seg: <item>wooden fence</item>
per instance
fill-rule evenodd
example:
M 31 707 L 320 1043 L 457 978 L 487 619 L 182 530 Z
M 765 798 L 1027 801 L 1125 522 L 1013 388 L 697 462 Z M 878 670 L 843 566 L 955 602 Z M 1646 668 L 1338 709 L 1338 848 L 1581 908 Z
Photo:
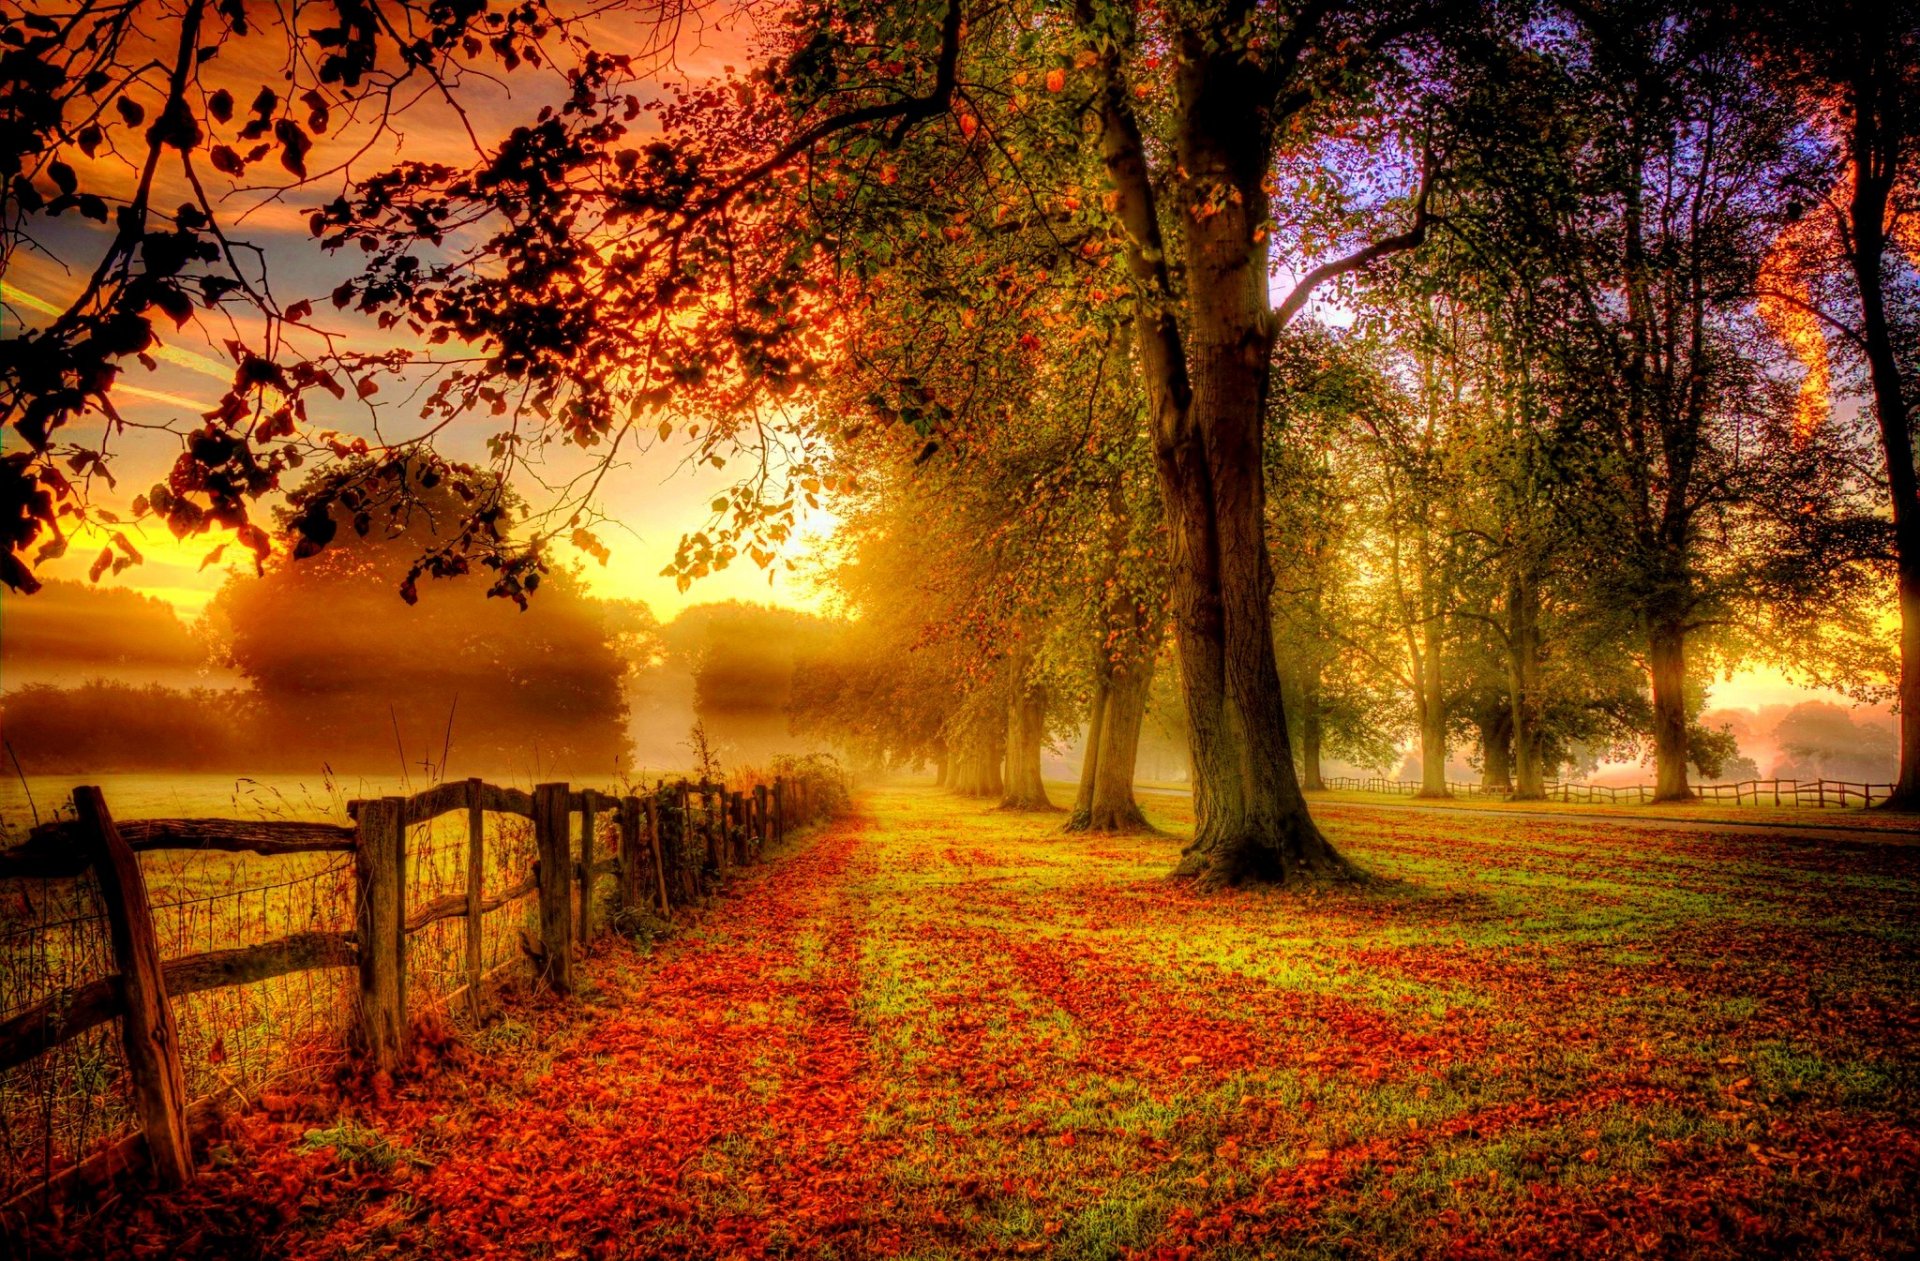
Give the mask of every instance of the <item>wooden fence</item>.
M 1893 785 L 1829 780 L 1803 781 L 1774 779 L 1692 785 L 1692 790 L 1699 799 L 1710 802 L 1789 807 L 1826 808 L 1869 807 L 1890 798 Z M 1654 798 L 1654 787 L 1643 784 L 1616 786 L 1559 782 L 1546 784 L 1547 800 L 1587 804 L 1649 804 Z M 1326 789 L 1417 796 L 1421 789 L 1420 781 L 1390 780 L 1380 777 L 1335 777 L 1324 779 Z M 1507 799 L 1511 790 L 1488 787 L 1475 782 L 1448 782 L 1450 795 Z
M 522 933 L 524 953 L 543 982 L 563 995 L 575 989 L 575 950 L 606 928 L 596 907 L 598 882 L 613 877 L 612 907 L 644 910 L 665 917 L 710 891 L 731 869 L 757 861 L 762 849 L 830 812 L 841 797 L 823 777 L 811 775 L 736 789 L 710 782 L 664 784 L 649 794 L 618 796 L 553 782 L 522 792 L 473 779 L 444 783 L 417 794 L 349 802 L 351 824 L 170 818 L 116 824 L 98 787 L 74 789 L 74 818 L 35 828 L 24 844 L 0 853 L 0 880 L 70 880 L 94 874 L 111 939 L 114 972 L 49 996 L 0 1022 L 0 1073 L 16 1068 L 95 1027 L 119 1019 L 137 1130 L 61 1172 L 57 1180 L 91 1181 L 146 1162 L 164 1184 L 177 1186 L 192 1178 L 191 1133 L 216 1112 L 211 1101 L 188 1100 L 172 1000 L 188 994 L 318 969 L 357 968 L 358 998 L 351 1026 L 353 1045 L 374 1071 L 393 1071 L 406 1060 L 410 1017 L 422 1008 L 407 997 L 407 940 L 432 923 L 465 919 L 465 982 L 444 1001 L 480 1013 L 487 993 L 505 982 L 517 959 L 484 971 L 480 926 L 483 915 L 530 896 L 537 898 L 537 936 Z M 162 959 L 139 854 L 160 849 L 265 855 L 352 854 L 355 925 L 346 932 L 299 932 L 247 947 Z M 407 828 L 464 813 L 467 836 L 465 892 L 433 899 L 407 912 Z M 489 895 L 483 888 L 488 813 L 531 820 L 537 856 L 522 880 Z M 49 1170 L 34 1193 L 57 1181 Z M 575 856 L 573 817 L 581 819 Z

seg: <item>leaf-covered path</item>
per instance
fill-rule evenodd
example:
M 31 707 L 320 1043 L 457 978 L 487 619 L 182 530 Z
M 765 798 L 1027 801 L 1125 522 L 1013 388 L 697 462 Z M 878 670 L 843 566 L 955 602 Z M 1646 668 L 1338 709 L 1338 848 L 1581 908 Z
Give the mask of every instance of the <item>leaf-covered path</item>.
M 1913 987 L 1920 852 L 1909 837 L 1866 843 L 1615 829 L 1599 821 L 1393 814 L 1328 803 L 1320 811 L 1335 839 L 1377 878 L 1360 889 L 1202 897 L 1164 881 L 1176 838 L 1068 838 L 1054 816 L 1000 815 L 925 789 L 869 793 L 859 813 L 780 854 L 661 947 L 608 944 L 583 968 L 592 988 L 569 1006 L 525 997 L 479 1035 L 447 1038 L 435 1068 L 384 1093 L 271 1095 L 212 1156 L 216 1166 L 189 1196 L 114 1206 L 82 1232 L 114 1255 L 520 1257 L 1902 1255 L 1920 1230 L 1912 1188 L 1920 1174 L 1920 1006 Z

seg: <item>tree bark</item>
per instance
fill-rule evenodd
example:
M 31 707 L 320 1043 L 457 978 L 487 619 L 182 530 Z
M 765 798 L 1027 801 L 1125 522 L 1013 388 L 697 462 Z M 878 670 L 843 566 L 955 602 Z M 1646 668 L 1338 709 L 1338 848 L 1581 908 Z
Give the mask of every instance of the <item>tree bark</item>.
M 1539 716 L 1539 596 L 1537 587 L 1522 573 L 1509 578 L 1507 644 L 1508 666 L 1508 699 L 1512 709 L 1512 732 L 1514 787 L 1511 797 L 1515 800 L 1542 800 L 1546 797 Z
M 1325 787 L 1322 769 L 1324 731 L 1320 699 L 1320 670 L 1317 664 L 1308 670 L 1306 683 L 1302 690 L 1302 750 L 1301 757 L 1304 790 L 1321 792 Z
M 1006 732 L 1006 768 L 1001 809 L 1043 812 L 1054 808 L 1046 793 L 1042 775 L 1041 760 L 1045 737 L 1045 689 L 1029 677 L 1033 653 L 1023 642 L 1023 648 L 1010 656 L 1008 665 L 1009 679 Z
M 1065 829 L 1070 832 L 1090 830 L 1092 809 L 1100 772 L 1103 732 L 1108 712 L 1111 672 L 1102 659 L 1096 667 L 1094 690 L 1089 712 L 1082 767 L 1075 802 Z
M 1421 760 L 1421 785 L 1418 796 L 1425 798 L 1442 798 L 1449 795 L 1446 776 L 1448 745 L 1446 726 L 1447 721 L 1438 615 L 1430 615 L 1422 626 L 1423 647 L 1418 675 Z M 1423 600 L 1428 598 L 1423 589 Z
M 1891 42 L 1869 24 L 1856 51 L 1850 89 L 1853 123 L 1849 152 L 1855 183 L 1848 211 L 1853 243 L 1849 259 L 1861 300 L 1861 329 L 1888 476 L 1896 558 L 1896 590 L 1900 621 L 1900 675 L 1897 694 L 1901 737 L 1897 778 L 1888 808 L 1920 810 L 1920 480 L 1916 476 L 1906 391 L 1886 308 L 1884 274 L 1889 199 L 1900 163 L 1909 124 Z
M 1270 59 L 1248 55 L 1231 19 L 1207 9 L 1170 15 L 1169 49 L 1174 65 L 1174 141 L 1158 188 L 1121 62 L 1135 32 L 1085 0 L 1076 0 L 1075 15 L 1098 71 L 1102 158 L 1113 189 L 1112 211 L 1125 237 L 1125 259 L 1135 285 L 1134 333 L 1168 534 L 1175 638 L 1180 658 L 1194 780 L 1195 832 L 1174 874 L 1210 886 L 1353 873 L 1311 819 L 1291 754 L 1271 627 L 1272 571 L 1265 532 L 1263 439 L 1274 343 L 1280 331 L 1319 284 L 1423 241 L 1427 222 L 1424 178 L 1412 228 L 1307 272 L 1277 311 L 1269 299 L 1269 178 L 1279 126 L 1314 100 L 1290 78 L 1325 31 L 1326 11 L 1297 14 L 1298 26 Z M 1166 216 L 1179 221 L 1180 283 L 1176 288 L 1161 220 L 1160 187 L 1175 199 Z
M 1153 830 L 1135 800 L 1133 789 L 1138 750 L 1153 673 L 1152 658 L 1144 662 L 1115 669 L 1108 695 L 1107 714 L 1102 731 L 1102 747 L 1089 813 L 1088 830 L 1100 833 L 1122 833 Z
M 1684 688 L 1685 674 L 1684 628 L 1674 621 L 1657 621 L 1649 633 L 1649 649 L 1656 770 L 1655 801 L 1684 801 L 1693 799 L 1686 770 L 1688 758 Z
M 949 749 L 949 788 L 958 795 L 997 798 L 1003 793 L 1001 766 L 1005 732 L 1003 716 L 996 711 L 967 716 L 955 742 Z
M 1482 771 L 1481 786 L 1485 791 L 1506 794 L 1512 791 L 1512 706 L 1502 695 L 1497 701 L 1483 708 L 1476 718 L 1480 738 Z
M 1289 748 L 1270 624 L 1271 567 L 1266 548 L 1261 450 L 1272 345 L 1279 324 L 1268 302 L 1266 249 L 1253 234 L 1267 219 L 1268 135 L 1256 121 L 1261 93 L 1256 69 L 1189 30 L 1181 33 L 1177 157 L 1190 190 L 1216 190 L 1206 213 L 1184 217 L 1187 329 L 1179 324 L 1144 142 L 1112 46 L 1103 52 L 1103 158 L 1115 189 L 1115 210 L 1128 236 L 1128 265 L 1145 292 L 1137 305 L 1135 334 L 1149 405 L 1156 469 L 1168 527 L 1175 637 L 1180 659 L 1193 767 L 1195 833 L 1175 872 L 1209 887 L 1349 870 L 1308 815 Z

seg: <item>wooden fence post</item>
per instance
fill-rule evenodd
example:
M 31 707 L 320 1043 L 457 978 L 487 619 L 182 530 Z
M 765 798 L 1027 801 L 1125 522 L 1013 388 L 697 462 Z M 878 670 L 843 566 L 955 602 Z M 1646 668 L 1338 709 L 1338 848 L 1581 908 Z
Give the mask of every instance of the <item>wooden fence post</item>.
M 617 877 L 618 897 L 621 906 L 631 911 L 640 905 L 639 891 L 641 878 L 639 804 L 636 798 L 630 796 L 616 800 L 615 807 L 618 834 Z
M 573 992 L 572 959 L 573 916 L 571 898 L 570 814 L 567 783 L 539 784 L 534 791 L 533 817 L 538 858 L 538 898 L 542 938 L 544 979 L 557 992 L 565 994 Z
M 773 834 L 776 842 L 784 842 L 786 825 L 784 782 L 784 778 L 776 778 L 772 790 Z
M 674 884 L 683 897 L 696 895 L 699 891 L 699 874 L 688 871 L 694 852 L 695 837 L 702 835 L 702 831 L 697 831 L 693 817 L 691 787 L 684 779 L 677 784 L 676 799 L 679 815 L 679 824 L 672 848 L 674 863 Z
M 482 905 L 484 894 L 484 818 L 481 804 L 483 783 L 478 777 L 466 780 L 468 831 L 466 945 L 466 980 L 469 1007 L 476 1022 L 484 1016 L 483 985 L 483 958 Z
M 759 847 L 762 852 L 771 841 L 770 814 L 770 794 L 767 784 L 761 783 L 754 786 L 755 834 L 759 841 Z
M 593 896 L 596 882 L 594 874 L 597 793 L 587 788 L 581 795 L 581 856 L 577 870 L 579 893 L 578 939 L 583 949 L 591 943 L 593 935 Z
M 651 794 L 641 803 L 645 808 L 647 830 L 658 894 L 660 911 L 663 917 L 671 919 L 671 905 L 659 823 L 659 804 L 657 794 Z
M 163 1186 L 178 1187 L 192 1180 L 194 1172 L 186 1118 L 186 1092 L 176 1029 L 168 997 L 144 878 L 138 859 L 117 831 L 99 787 L 76 787 L 72 800 L 92 851 L 90 856 L 106 908 L 119 978 L 123 1041 L 140 1124 L 153 1167 Z
M 729 861 L 743 865 L 747 859 L 747 815 L 745 793 L 739 789 L 728 793 L 728 807 L 726 812 L 729 818 L 728 829 Z
M 359 802 L 355 848 L 358 894 L 357 920 L 360 986 L 360 1042 L 375 1071 L 396 1071 L 404 1055 L 406 1037 L 405 962 L 405 831 L 403 798 L 383 798 Z

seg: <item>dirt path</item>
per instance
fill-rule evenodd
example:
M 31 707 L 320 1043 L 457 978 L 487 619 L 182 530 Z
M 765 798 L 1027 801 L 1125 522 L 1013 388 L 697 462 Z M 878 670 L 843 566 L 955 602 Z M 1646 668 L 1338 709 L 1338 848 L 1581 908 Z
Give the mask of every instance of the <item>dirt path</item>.
M 925 790 L 893 790 L 773 859 L 654 950 L 612 941 L 582 966 L 591 988 L 569 1004 L 523 996 L 479 1034 L 446 1037 L 428 1071 L 386 1091 L 269 1096 L 209 1158 L 213 1166 L 189 1196 L 125 1201 L 58 1237 L 65 1253 L 191 1257 L 1154 1257 L 1217 1256 L 1899 1255 L 1920 1225 L 1909 1188 L 1920 1173 L 1920 1004 L 1913 991 L 1920 855 L 1897 845 L 1833 856 L 1794 842 L 1481 814 L 1350 810 L 1328 816 L 1336 841 L 1379 878 L 1361 889 L 1200 897 L 1165 881 L 1176 837 L 1066 838 L 1055 816 L 1002 815 Z

